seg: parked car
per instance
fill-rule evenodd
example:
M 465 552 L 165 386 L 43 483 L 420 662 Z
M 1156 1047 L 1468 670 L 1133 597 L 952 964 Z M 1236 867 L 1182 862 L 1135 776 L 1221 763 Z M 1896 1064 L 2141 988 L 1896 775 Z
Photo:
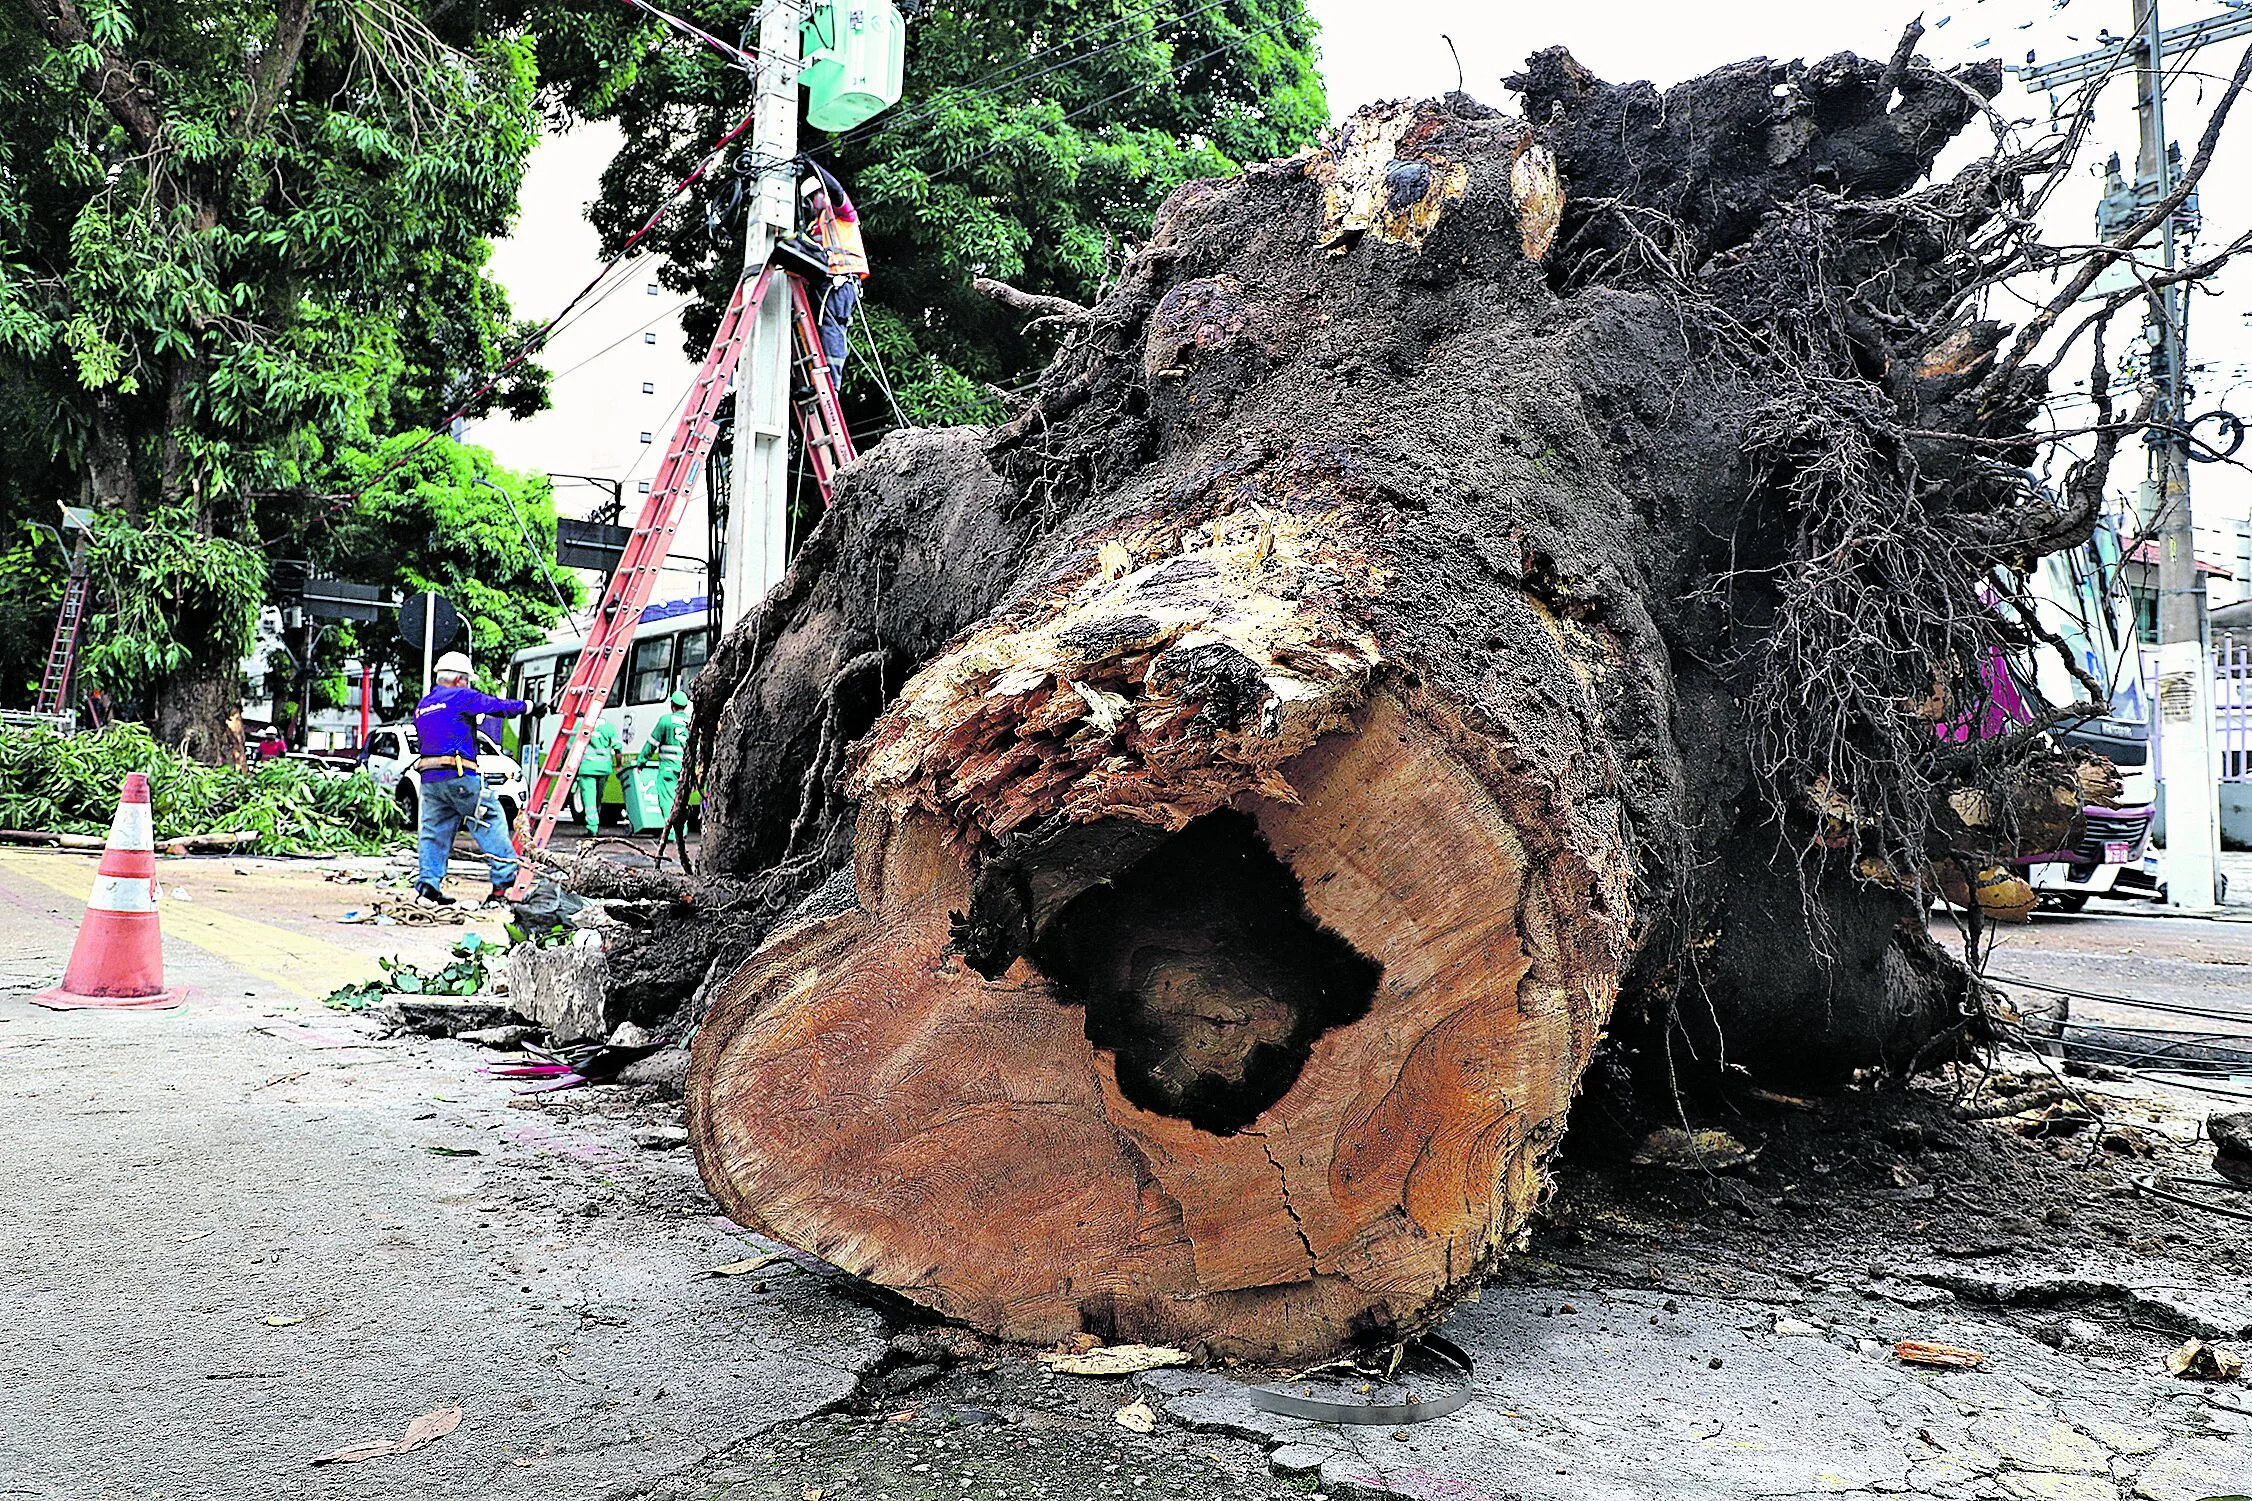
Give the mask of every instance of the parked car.
M 381 788 L 392 793 L 410 826 L 419 822 L 419 777 L 413 769 L 419 754 L 414 727 L 410 722 L 379 726 L 370 731 L 366 747 L 365 767 Z M 488 735 L 478 734 L 478 769 L 484 782 L 497 795 L 506 819 L 512 826 L 520 809 L 524 792 L 519 768 Z

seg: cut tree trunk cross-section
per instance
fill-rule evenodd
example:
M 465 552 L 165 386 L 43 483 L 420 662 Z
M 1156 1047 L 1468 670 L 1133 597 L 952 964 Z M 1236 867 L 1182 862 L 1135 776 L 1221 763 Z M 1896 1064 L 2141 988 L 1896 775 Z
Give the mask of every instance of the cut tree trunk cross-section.
M 713 965 L 687 1091 L 703 1177 L 731 1216 L 976 1327 L 1030 1342 L 1081 1332 L 1287 1361 L 1425 1330 L 1524 1228 L 1577 1086 L 1608 1027 L 1631 1067 L 1751 1068 L 1778 1087 L 1816 1087 L 1962 1043 L 1977 993 L 1923 928 L 1932 870 L 2070 846 L 2086 779 L 2030 734 L 2002 762 L 1941 732 L 1983 708 L 1983 672 L 2006 647 L 1979 590 L 2072 534 L 2100 462 L 2051 496 L 1987 455 L 2037 409 L 2036 386 L 1975 387 L 2003 333 L 1959 312 L 2017 182 L 1982 162 L 1954 182 L 1913 188 L 2001 73 L 1838 59 L 1737 65 L 1667 91 L 1603 84 L 1558 50 L 1532 59 L 1523 121 L 1457 97 L 1363 110 L 1305 156 L 1178 189 L 1115 287 L 1071 324 L 1029 410 L 990 432 L 899 432 L 845 473 L 833 506 L 777 589 L 724 642 L 696 686 L 712 911 L 798 912 Z
M 1410 1327 L 1523 1224 L 1549 1146 L 1616 990 L 1620 929 L 1591 898 L 1586 849 L 1561 850 L 1542 795 L 1462 753 L 1459 711 L 1386 670 L 1313 575 L 1360 578 L 1361 608 L 1380 608 L 1382 584 L 1323 527 L 1243 515 L 1115 580 L 1093 572 L 1037 619 L 980 634 L 918 676 L 868 749 L 858 851 L 861 909 L 780 934 L 720 997 L 700 1036 L 694 1118 L 707 1167 L 736 1217 L 986 1329 L 1042 1342 L 1075 1331 L 1249 1353 L 1318 1352 L 1344 1327 L 1375 1334 Z

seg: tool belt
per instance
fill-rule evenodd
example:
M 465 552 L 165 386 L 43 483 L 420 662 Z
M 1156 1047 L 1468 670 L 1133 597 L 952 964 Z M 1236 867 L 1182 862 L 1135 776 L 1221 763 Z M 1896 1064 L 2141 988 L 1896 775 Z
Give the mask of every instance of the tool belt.
M 467 757 L 453 755 L 449 756 L 426 756 L 418 758 L 415 769 L 419 772 L 443 769 L 450 769 L 459 774 L 470 774 L 477 771 L 476 763 Z

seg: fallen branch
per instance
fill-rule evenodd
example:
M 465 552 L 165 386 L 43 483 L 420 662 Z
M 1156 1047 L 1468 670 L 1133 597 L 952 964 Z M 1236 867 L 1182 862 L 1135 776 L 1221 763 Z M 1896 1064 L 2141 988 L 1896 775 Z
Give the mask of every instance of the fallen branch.
M 158 848 L 170 853 L 183 854 L 196 850 L 209 850 L 237 848 L 253 844 L 261 837 L 254 831 L 235 832 L 192 835 L 156 841 Z
M 46 845 L 69 849 L 86 849 L 99 850 L 106 847 L 106 841 L 103 837 L 44 831 L 0 829 L 0 842 L 33 845 Z
M 998 280 L 986 277 L 975 277 L 972 284 L 973 290 L 1018 312 L 1035 316 L 1035 323 L 1052 319 L 1075 320 L 1087 317 L 1090 309 L 1068 299 L 1054 295 L 1030 293 Z
M 2081 1103 L 2073 1090 L 2061 1086 L 2036 1089 L 1983 1105 L 1957 1107 L 1952 1113 L 1955 1119 L 1965 1122 L 2000 1119 L 2030 1112 L 2065 1102 Z
M 68 850 L 100 851 L 107 847 L 107 839 L 101 836 L 34 830 L 0 829 L 0 843 L 54 846 Z M 260 836 L 254 831 L 188 835 L 154 841 L 156 849 L 175 854 L 184 854 L 196 849 L 225 849 L 254 844 Z

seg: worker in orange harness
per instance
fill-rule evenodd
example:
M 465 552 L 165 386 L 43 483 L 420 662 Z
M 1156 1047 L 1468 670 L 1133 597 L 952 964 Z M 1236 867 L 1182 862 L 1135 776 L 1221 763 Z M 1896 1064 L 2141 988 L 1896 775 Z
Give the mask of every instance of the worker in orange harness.
M 857 212 L 840 184 L 817 165 L 800 186 L 800 233 L 818 244 L 825 259 L 829 278 L 816 319 L 824 352 L 834 377 L 841 379 L 848 348 L 847 328 L 860 299 L 861 286 L 870 270 Z

